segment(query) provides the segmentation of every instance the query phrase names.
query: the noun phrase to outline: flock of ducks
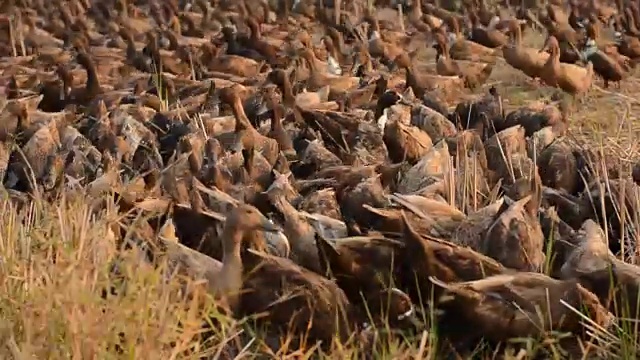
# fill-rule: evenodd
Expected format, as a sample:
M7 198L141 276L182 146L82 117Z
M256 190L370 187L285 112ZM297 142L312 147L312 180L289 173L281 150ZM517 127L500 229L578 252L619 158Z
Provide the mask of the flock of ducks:
M635 0L619 0L617 4L551 1L545 8L506 5L491 11L482 0L466 2L457 12L417 0L400 4L375 1L376 13L356 1L339 11L307 1L281 1L274 7L265 1L68 1L48 7L43 0L14 0L8 16L0 18L2 87L5 97L0 114L0 172L8 200L19 210L35 197L52 201L81 194L98 215L106 206L106 195L113 193L125 220L113 224L117 245L143 248L150 262L166 258L177 272L193 280L203 280L223 311L237 318L261 314L257 321L266 331L268 345L278 347L279 339L291 334L301 344L326 346L368 336L381 325L400 331L418 331L432 325L454 350L463 354L483 339L497 345L512 338L543 337L553 331L573 334L572 339L590 339L589 324L607 329L623 318L638 319L637 298L640 270L635 264L637 231L633 227L639 194L640 166L629 177L595 151L575 146L566 136L573 99L540 100L507 112L498 89L485 83L502 60L542 86L557 88L581 101L595 82L620 83L631 73L640 55L640 7ZM542 50L522 44L523 32L545 28L548 40ZM435 67L420 61L426 43L435 49ZM436 310L434 319L424 319L430 308ZM612 41L603 40L606 31L614 34ZM484 94L469 98L469 89Z

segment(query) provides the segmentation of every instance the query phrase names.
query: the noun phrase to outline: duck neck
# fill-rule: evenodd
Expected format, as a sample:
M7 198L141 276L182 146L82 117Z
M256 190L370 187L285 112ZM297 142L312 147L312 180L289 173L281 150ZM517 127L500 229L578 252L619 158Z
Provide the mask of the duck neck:
M388 81L385 79L379 79L377 82L375 90L375 94L378 98L382 97L382 96L387 90L388 85Z
M273 118L271 124L271 131L279 131L283 130L282 119L282 114L277 104L273 103L272 106Z
M167 31L166 35L169 42L169 44L170 50L174 51L179 48L179 43L176 35L177 33L172 30L171 31Z
M269 16L270 18L270 7L268 3L269 2L264 2L262 8L262 12L263 22L268 24L270 21Z
M219 289L226 298L229 306L233 309L237 303L240 291L242 287L242 281L243 265L241 255L241 248L244 235L242 231L236 226L227 223L223 232L223 248L222 267L220 275L220 287Z
M633 4L635 5L630 9L629 9L631 16L632 20L632 24L634 27L634 29L637 29L638 20L640 19L640 11L637 5Z
M315 61L316 60L314 55L310 53L308 55L304 57L309 67L311 74L315 74L317 73L317 69Z
M257 41L261 39L260 25L253 21L249 23L250 32L251 32L250 36L253 41Z
M375 32L380 35L381 34L380 27L379 23L377 19L376 19L372 22L372 26Z
M200 107L202 112L210 111L214 117L219 116L219 100L215 94L215 87L212 86Z
M199 213L205 209L205 205L203 200L196 186L196 179L192 176L190 180L188 185L189 189L188 188L189 194L189 200L192 210Z
M128 34L125 38L125 41L127 45L126 51L126 55L129 60L133 60L136 56L138 52L135 46L135 44L132 36Z
M277 209L279 211L284 215L285 222L291 224L296 224L293 226L298 226L298 223L302 223L299 220L299 216L298 212L284 196L281 192L272 196L272 200L273 204Z
M458 19L453 18L452 21L452 30L456 39L458 39L462 38L462 36L459 24L457 20Z
M636 20L636 16L635 11L630 10L632 9L627 9L627 11L625 11L625 13L627 20L627 27L629 31L633 33L637 32Z
M472 28L480 28L481 26L479 17L476 15L477 11L477 9L472 8L472 12L473 11L470 16L470 17Z
M599 35L600 33L599 25L597 24L593 24L592 30L591 37L593 41L598 42L598 41L600 37Z
M232 111L236 120L236 132L239 132L243 130L254 129L246 116L241 99L239 97L232 103Z
M31 120L28 112L26 111L20 111L17 117L18 121L17 128L20 132L21 131L30 127L31 125Z
M238 46L236 35L232 33L230 33L224 36L225 40L226 41L228 46L227 53L234 53L238 51L239 51L239 44Z
M73 79L72 75L65 70L62 74L61 85L62 86L60 90L60 99L67 99L69 96L71 91L71 87L73 83Z
M421 0L414 0L411 6L411 11L413 16L417 18L418 18L422 17L422 11L421 4Z
M447 44L442 44L441 49L441 56L440 58L446 61L450 61L449 49L448 48Z
M560 63L560 55L558 47L554 44L550 47L550 53L549 60L555 67L555 65Z
M376 109L374 118L376 121L384 114L384 110L388 107L382 99L381 97L376 104Z
M293 93L293 89L291 84L289 80L285 77L280 87L285 105L289 107L293 107L295 104L295 97Z
M193 175L197 175L200 170L202 162L202 160L197 156L196 152L192 150L188 156L189 169Z
M411 65L409 65L405 68L406 74L406 84L408 87L412 87L417 81Z
M516 46L521 46L522 42L522 32L520 27L517 23L514 27L514 42Z
M335 61L339 61L339 60L335 46L333 46L333 44L324 45L326 46L328 55L334 59Z
M223 191L226 191L225 186L226 187L222 181L221 173L217 165L217 161L213 159L207 161L208 163L207 170L204 176L204 180L207 186L214 186Z
M344 41L342 36L341 33L337 33L334 39L332 39L334 43L335 48L338 54L344 54Z
M227 261L234 261L241 260L241 254L242 240L244 236L244 232L239 228L238 224L226 222L222 235L223 243L223 264L227 264Z
M97 70L95 65L92 60L87 60L83 65L87 73L87 77L86 88L90 93L96 93L101 91L101 86L97 74Z
M244 160L243 161L243 166L244 170L243 174L245 177L243 182L246 184L253 179L254 172L253 163L254 158L255 150L252 146L248 146L242 151Z
M182 19L181 23L184 24L186 33L190 33L194 32L196 27L194 22L190 17L186 16ZM203 12L203 21L207 20L208 22L208 15Z
M9 84L7 88L7 99L14 99L18 97L19 95L19 90L15 77L12 77Z

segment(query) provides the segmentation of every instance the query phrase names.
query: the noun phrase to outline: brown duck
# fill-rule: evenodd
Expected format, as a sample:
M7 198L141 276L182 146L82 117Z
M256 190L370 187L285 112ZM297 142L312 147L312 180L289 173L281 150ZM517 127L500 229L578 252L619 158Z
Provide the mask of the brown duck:
M550 36L547 41L544 47L550 49L550 55L541 74L541 79L548 85L554 87L558 87L564 91L574 96L583 94L587 92L591 86L593 80L594 72L593 63L589 62L586 68L571 64L560 63L560 58L558 41L554 36Z
M461 336L467 340L484 338L493 342L501 342L514 338L542 336L546 331L564 331L579 334L588 339L589 329L583 325L583 316L587 317L594 323L607 328L610 324L611 318L606 308L601 305L597 297L574 280L557 280L542 274L522 272L518 273L496 275L474 281L450 284L434 278L433 282L446 291L436 306L443 311L443 316L440 320L444 333L455 332L456 327L463 326L471 330L462 335L458 332L456 337ZM584 314L576 313L574 309L583 309ZM568 303L571 308L562 303Z
M459 63L451 59L448 48L445 41L442 37L439 37L435 46L437 52L436 59L436 69L438 74L444 76L458 76L463 79L466 87L473 89L483 84L491 74L493 70L493 64L475 63L468 63L463 66Z

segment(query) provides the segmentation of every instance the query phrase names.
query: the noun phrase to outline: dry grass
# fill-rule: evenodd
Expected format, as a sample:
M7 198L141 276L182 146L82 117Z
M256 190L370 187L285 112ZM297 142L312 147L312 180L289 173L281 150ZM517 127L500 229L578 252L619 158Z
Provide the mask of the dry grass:
M249 324L226 318L217 313L212 299L195 285L176 278L168 282L164 264L158 263L156 268L143 260L140 251L115 249L110 224L117 220L115 210L92 214L89 205L79 200L63 200L55 204L35 201L33 206L17 212L10 201L4 199L0 204L3 215L0 223L0 356L4 359L116 359L174 359L223 358L306 357L319 351L315 348L292 352L285 343L279 354L269 353L260 335ZM425 332L417 339L381 341L380 358L395 358L409 356L419 358L430 357L429 333ZM352 343L337 347L331 352L343 358L361 358L360 348Z

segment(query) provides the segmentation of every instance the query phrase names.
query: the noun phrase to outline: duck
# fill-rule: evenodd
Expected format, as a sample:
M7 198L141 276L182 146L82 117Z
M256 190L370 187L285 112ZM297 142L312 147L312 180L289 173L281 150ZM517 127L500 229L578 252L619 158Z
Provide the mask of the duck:
M466 64L463 66L451 59L447 46L441 38L435 46L437 52L436 57L436 69L438 74L444 76L457 76L463 79L466 87L473 89L483 84L491 74L494 66L493 64L471 63Z
M277 55L279 52L279 48L265 41L261 38L262 34L261 35L260 25L254 18L248 17L245 21L250 30L249 39L243 45L256 50L273 66L277 64Z
M404 241L406 249L402 252L403 256L397 264L399 280L403 287L409 289L408 293L412 300L418 304L424 304L429 298L423 294L435 294L434 299L439 299L440 288L435 288L429 278L441 277L447 281L454 282L480 280L487 276L498 275L508 271L504 266L494 260L466 247L432 237L422 237L409 222L404 211L401 215L403 226Z
M226 73L247 78L255 76L263 71L265 64L263 61L257 61L253 59L238 55L230 54L219 55L212 44L204 43L201 47L203 51L200 61L207 70L219 73Z
M561 219L575 229L579 229L586 219L591 219L601 224L606 220L611 225L606 228L609 239L609 248L616 256L629 257L629 252L636 247L634 236L629 235L625 229L615 226L621 222L620 212L613 211L614 208L622 209L623 213L628 211L632 205L629 201L638 190L634 183L629 179L613 179L605 191L594 192L602 186L602 182L597 180L588 183L584 190L577 195L572 195L560 189L544 188L544 198L550 205L555 206ZM584 150L580 151L574 151L579 166L580 176L587 176L591 170L583 164L588 163L590 156L584 154ZM598 203L605 205L593 207L589 204Z
M368 42L368 50L372 57L380 59L381 63L387 66L391 66L392 62L397 56L404 51L398 46L394 44L386 42L381 37L379 28L371 27L370 34Z
M256 130L248 119L245 113L242 101L243 86L237 84L220 90L219 96L222 103L231 106L236 121L235 130L228 142L227 137L222 139L223 145L231 148L234 152L239 152L243 149L248 149L254 146L263 153L266 160L273 165L277 160L279 150L279 146L276 140L267 137L261 134Z
M494 62L500 53L500 49L492 49L467 39L461 34L459 22L456 18L451 18L451 32L447 33L445 24L435 30L435 34L439 34L447 40L449 54L454 60L477 61L485 62L489 63Z
M353 308L345 294L334 282L316 273L305 269L288 259L269 255L249 249L235 254L240 256L243 271L234 273L241 281L236 283L235 290L242 291L237 313L242 316L265 313L270 314L265 318L256 320L259 324L263 324L281 336L292 332L305 334L306 341L314 344L320 342L322 347L329 347L335 341L345 341L351 337L355 325L354 321ZM295 291L296 296L282 298L281 294L285 294Z
M469 40L473 41L492 49L504 46L508 43L508 38L506 34L495 27L499 21L499 17L492 16L492 20L486 27L482 27L478 17L475 12L475 9L471 8L469 12L469 17L471 21L472 25L469 36Z
M393 269L388 265L393 263L394 258L402 252L402 244L397 241L383 237L366 236L342 238L333 240L326 239L316 233L316 244L323 272L335 278L339 286L345 290L345 294L353 304L359 304L377 318L379 313L382 319L387 319L392 327L404 327L403 323L411 324L414 309L411 300L408 295L392 285L394 276ZM376 279L372 284L371 279Z
M87 81L84 88L76 88L68 92L65 96L66 103L72 103L86 106L97 96L104 92L100 83L97 70L93 61L89 54L81 50L76 57L77 62L84 68L87 74Z
M454 283L448 283L432 277L431 281L445 291L436 306L444 312L438 321L444 327L443 332L448 333L463 324L474 330L453 336L466 338L466 340L483 338L489 341L497 343L513 338L542 336L546 331L557 330L572 332L588 339L588 331L582 320L584 315L592 322L606 328L611 324L611 317L606 308L601 305L597 297L581 285L576 279L566 280L557 280L543 274L527 272L496 275L473 281ZM573 309L585 309L583 314L574 312ZM539 317L538 311L549 315Z
M626 56L635 61L640 57L640 39L633 36L627 35L620 31L616 31L614 34L615 42L617 44L619 53L622 55Z
M593 39L589 39L585 45L585 47L581 55L585 60L593 64L593 71L604 80L604 88L608 88L610 82L618 83L618 86L625 75L626 75L622 65L610 56L598 49L597 45Z
M572 64L565 64L560 62L558 40L553 36L549 36L544 47L549 48L551 53L544 67L541 78L548 86L557 87L574 96L586 93L590 88L593 80L594 72L593 62L588 62L586 69Z
M241 253L244 245L243 240L246 234L256 230L271 231L280 231L277 227L263 216L258 210L249 205L241 204L225 217L224 227L222 233L223 245L222 258L218 260L188 247L177 241L161 241L166 249L166 254L170 266L185 273L193 280L199 280L204 279L209 292L223 301L228 311L234 311L239 305L241 296L239 289L242 285L242 264ZM179 241L182 235L174 229L173 236ZM217 221L215 214L211 214L215 218L209 218L208 222Z
M576 45L581 41L582 36L577 32L566 22L559 22L552 20L547 21L545 24L549 35L554 37L558 42L558 50L560 62L571 64L574 64L580 60L580 52L576 50Z
M597 223L591 220L586 220L577 232L560 271L560 279L577 279L586 288L594 293L613 315L620 317L628 316L623 314L638 314L637 303L630 302L637 298L636 292L638 288L637 279L640 274L638 266L617 259L611 252L606 243L604 231ZM607 277L607 273L609 281L604 281ZM621 307L620 304L628 304Z
M499 261L507 267L522 271L537 271L541 269L545 260L545 255L542 251L544 239L541 226L539 222L537 210L539 206L541 194L541 186L539 177L535 168L535 173L530 176L530 194L510 204L505 203L495 217L495 221L487 230L484 241L480 246L483 253Z
M404 52L394 60L398 67L405 70L405 82L406 86L411 88L415 96L421 99L430 91L435 90L441 91L446 101L457 97L465 85L464 79L458 76L448 76L425 74L421 74L417 72L409 56Z
M550 55L545 52L540 52L535 49L524 47L522 44L522 33L519 25L519 21L510 22L509 31L513 36L513 44L505 45L502 49L503 56L506 62L511 66L521 71L529 77L534 79L539 78Z
M352 90L358 87L360 81L359 77L336 76L321 72L321 70L317 68L314 61L315 57L311 49L301 49L299 54L307 63L311 72L310 77L307 81L307 90L315 91L325 86L330 86L330 97L335 97L340 95L347 91Z

